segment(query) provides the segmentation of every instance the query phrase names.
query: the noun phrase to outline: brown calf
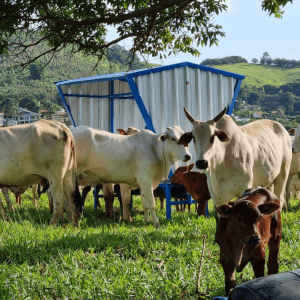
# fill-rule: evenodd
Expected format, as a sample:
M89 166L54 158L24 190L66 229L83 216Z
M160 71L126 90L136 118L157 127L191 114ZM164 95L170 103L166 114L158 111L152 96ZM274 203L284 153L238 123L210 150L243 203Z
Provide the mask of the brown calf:
M207 184L207 178L206 174L201 173L197 172L191 172L194 166L194 163L188 166L182 166L176 169L175 173L170 179L173 183L177 183L183 185L186 189L189 195L197 202L198 206L197 211L198 215L205 215L205 211L208 200L212 198L211 197Z
M251 262L254 272L256 278L264 276L265 256L266 243L269 246L268 275L278 273L278 255L281 237L281 220L280 203L278 199L274 194L263 187L255 187L246 190L240 198L232 202L225 204L219 205L216 209L220 216L217 227L216 237L216 241L220 247L220 259L225 275L225 287L226 295L228 295L229 291L236 286L235 271L241 272L248 262Z

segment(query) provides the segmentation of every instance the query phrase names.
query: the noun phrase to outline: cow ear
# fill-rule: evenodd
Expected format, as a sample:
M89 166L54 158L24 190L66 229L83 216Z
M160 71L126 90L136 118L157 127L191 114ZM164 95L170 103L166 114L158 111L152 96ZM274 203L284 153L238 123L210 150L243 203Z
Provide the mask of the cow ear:
M123 129L116 129L119 133L119 134L123 135L127 135L125 130Z
M264 204L262 204L257 207L262 214L269 215L276 211L276 210L280 208L280 205L277 203L272 202L268 202Z
M219 139L221 142L225 142L229 141L229 137L228 136L225 132L220 130L216 130L215 134Z
M165 134L161 134L158 139L158 141L160 141L164 142L166 140L167 136Z
M182 135L181 136L178 142L179 145L184 145L184 147L187 147L190 142L191 142L192 138L193 137L192 132L187 132Z
M293 128L287 131L293 136L295 136L295 130L297 129Z
M191 171L194 167L194 163L193 163L188 166L188 170Z
M223 217L227 217L233 213L233 209L230 205L226 204L223 204L219 205L216 209L216 211Z

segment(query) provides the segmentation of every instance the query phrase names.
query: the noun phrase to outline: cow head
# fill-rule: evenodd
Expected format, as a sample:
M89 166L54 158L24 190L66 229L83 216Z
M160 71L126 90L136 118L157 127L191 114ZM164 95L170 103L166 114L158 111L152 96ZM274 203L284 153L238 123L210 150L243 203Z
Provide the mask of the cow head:
M173 183L176 183L181 184L183 181L183 177L185 173L189 172L193 169L194 165L194 163L193 163L188 166L182 166L177 168L173 175L170 179Z
M228 135L223 131L216 128L217 121L221 119L226 112L226 108L218 115L213 119L206 122L202 122L194 119L188 112L184 106L185 114L189 121L193 124L193 128L192 132L188 132L184 134L181 138L179 142L183 144L187 144L193 139L197 156L196 159L196 167L200 169L206 169L210 167L209 162L213 152L214 146L217 141L221 142L225 142L229 140Z
M162 133L159 137L159 141L164 143L165 150L168 154L171 160L175 162L178 160L181 160L185 162L189 161L192 157L190 152L189 151L188 147L178 142L180 138L184 133L180 126L174 126L172 127L168 127L166 132Z
M220 205L216 209L221 217L228 218L228 231L236 241L236 239L243 244L247 244L251 246L256 246L260 243L261 239L260 233L258 225L261 218L266 215L270 215L280 208L279 200L276 196L265 188L261 187L254 187L256 188L249 189L244 192L241 198L229 203Z
M296 128L290 129L289 132L293 137L294 135L294 139L292 143L292 152L295 153L299 153L300 151L300 125Z
M116 130L120 133L118 134L125 135L133 135L141 131L137 128L133 127L128 127L128 130L122 129L118 129Z

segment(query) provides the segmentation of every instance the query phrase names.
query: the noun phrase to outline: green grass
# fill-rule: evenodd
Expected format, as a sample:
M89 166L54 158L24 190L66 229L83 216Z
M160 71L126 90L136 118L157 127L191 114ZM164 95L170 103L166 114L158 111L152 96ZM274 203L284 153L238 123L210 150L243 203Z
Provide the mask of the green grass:
M37 209L31 204L31 194L28 190L24 195L21 207L12 212L8 212L9 222L0 222L0 299L83 299L200 299L195 293L196 282L203 244L203 236L207 235L200 288L202 293L207 293L206 299L211 299L217 295L224 295L224 277L222 268L219 262L219 246L213 243L215 230L215 221L213 215L213 204L209 204L210 218L200 217L198 220L195 213L172 211L172 221L165 220L165 211L157 211L161 226L156 230L152 224L145 225L140 197L135 197L132 214L135 219L130 223L120 222L120 208L116 199L115 210L112 220L106 220L103 207L94 212L91 192L87 201L83 219L77 229L66 221L54 227L48 225L51 218L46 198L43 194ZM296 200L292 200L288 213L283 213L283 237L279 256L281 272L300 268L299 226L300 220ZM253 278L252 268L248 264L241 274L237 274L238 284Z
M295 68L281 67L261 65L257 64L258 65L246 63L238 63L240 64L226 65L218 65L213 67L242 75L247 75L243 82L245 84L254 86L258 86L271 85L278 86L286 84L286 83L295 82L300 79L300 68Z

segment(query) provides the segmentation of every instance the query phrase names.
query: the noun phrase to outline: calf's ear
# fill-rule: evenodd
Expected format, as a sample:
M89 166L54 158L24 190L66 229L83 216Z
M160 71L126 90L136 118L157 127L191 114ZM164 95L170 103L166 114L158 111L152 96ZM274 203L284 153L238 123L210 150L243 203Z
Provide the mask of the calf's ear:
M188 170L191 171L194 167L194 163L193 163L188 166Z
M187 147L190 142L191 142L192 138L193 137L192 132L187 132L183 134L180 138L178 142L179 145L184 145L184 147Z
M223 204L219 205L216 209L216 211L221 215L219 216L226 217L227 217L233 213L233 209L230 205L226 204Z
M228 136L225 132L220 130L216 130L215 134L219 139L221 142L225 142L229 141L229 137Z
M167 136L165 134L161 134L158 139L158 141L160 141L164 142L165 141Z
M123 135L127 135L125 130L123 129L116 129L119 133L119 134Z
M295 135L295 130L297 129L293 128L287 131L293 136Z
M260 213L267 215L269 215L276 211L276 210L280 208L280 205L277 203L271 202L267 202L267 203L259 205L257 208L259 209Z

